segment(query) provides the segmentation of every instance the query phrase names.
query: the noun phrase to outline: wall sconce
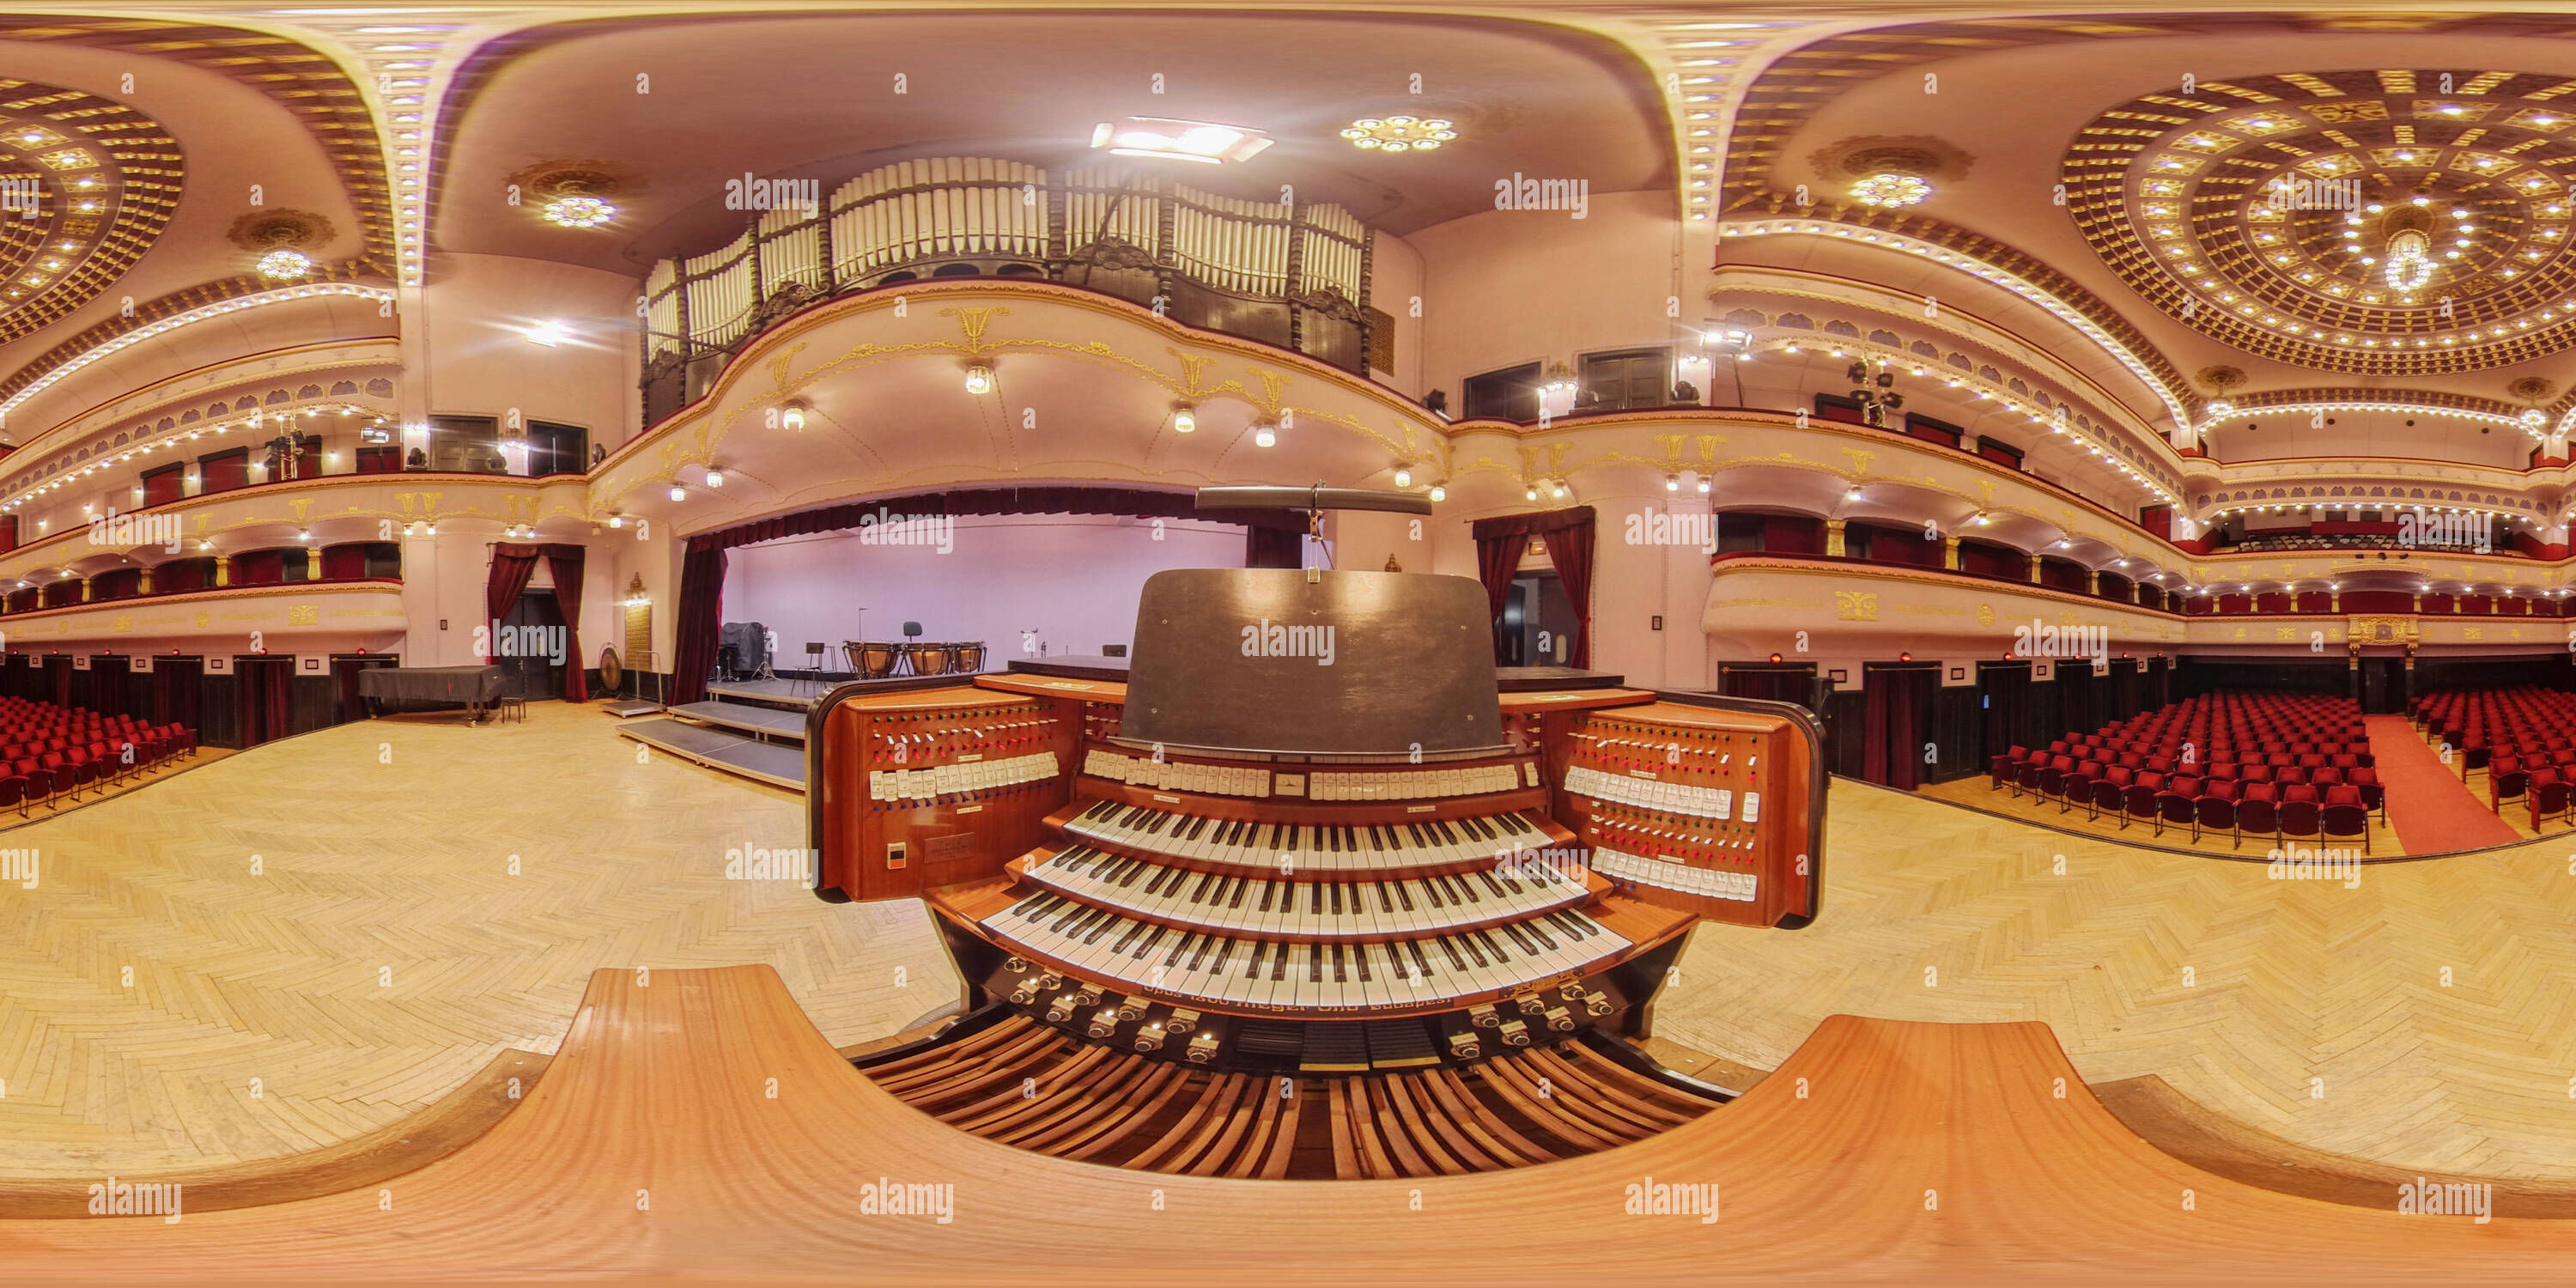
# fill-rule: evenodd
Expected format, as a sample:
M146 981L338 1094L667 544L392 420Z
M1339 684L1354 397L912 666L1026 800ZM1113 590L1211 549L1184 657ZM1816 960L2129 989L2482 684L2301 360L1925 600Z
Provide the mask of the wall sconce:
M1429 489L1428 499L1435 503L1444 502L1447 496L1445 485L1436 483Z
M1277 441L1277 434L1275 428L1270 424L1265 422L1257 427L1254 437L1254 441L1258 447L1267 448L1274 446Z
M783 428L791 432L800 432L804 429L806 421L805 408L801 403L789 402L783 408L780 415L780 423Z
M1195 432L1196 426L1194 405L1182 404L1176 408L1173 414L1173 429L1176 434L1187 434Z
M724 481L723 472L718 468L711 466L705 470L705 481L707 486L711 488L722 488Z
M623 525L623 515L613 514L607 520L608 526L612 529L622 529Z
M1409 466L1399 466L1394 475L1395 486L1399 488L1411 488L1413 480Z
M964 380L966 390L972 395L982 395L991 392L994 386L994 372L989 366L980 363L971 365L966 368Z
M565 330L561 321L547 320L533 324L524 330L523 337L529 342L547 347L556 347L565 337Z
M675 482L669 489L667 495L672 502L681 502L687 500L687 493L684 486Z

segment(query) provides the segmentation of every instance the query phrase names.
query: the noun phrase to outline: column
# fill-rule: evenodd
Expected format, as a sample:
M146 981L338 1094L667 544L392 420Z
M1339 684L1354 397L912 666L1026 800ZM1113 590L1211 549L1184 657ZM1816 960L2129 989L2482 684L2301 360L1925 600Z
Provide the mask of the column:
M2422 592L2418 591L2411 594L2411 605L2413 610L2420 613L2422 609ZM2411 665L2411 657L2408 665Z
M2098 570L2086 570L2086 591L2088 595L2098 596L2099 590L2099 575Z
M213 586L218 587L224 587L229 585L229 555L216 555L214 561L214 577Z
M2330 611L2340 613L2340 590L2330 590Z
M2131 582L2129 590L2129 601L2133 604L2143 604L2143 597L2146 587L2143 581Z
M1845 532L1845 521L1840 519L1830 519L1825 522L1825 554L1829 557L1842 557L1846 555Z
M311 581L320 579L320 555L318 549L308 545L303 548L303 559L306 580Z
M85 603L92 602L92 584L90 579L86 578L79 579L80 595L76 602Z
M2039 584L2042 580L2042 557L2037 554L2030 554L2028 558L2028 579L2031 584Z
M1944 569L1957 570L1961 568L1959 552L1960 539L1954 536L1944 538Z
M153 574L153 569L145 566L140 573L139 594L148 596L154 593Z

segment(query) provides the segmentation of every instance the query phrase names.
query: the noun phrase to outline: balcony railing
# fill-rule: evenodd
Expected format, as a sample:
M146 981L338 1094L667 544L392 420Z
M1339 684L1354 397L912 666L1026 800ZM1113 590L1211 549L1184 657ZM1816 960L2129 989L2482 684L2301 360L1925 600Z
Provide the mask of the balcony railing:
M1349 212L1333 204L1279 205L1215 196L1155 177L1091 169L1055 171L987 157L905 161L854 177L817 204L760 212L735 242L712 253L658 263L648 278L642 402L648 425L700 397L741 342L780 316L830 294L928 277L1019 277L1065 282L1148 305L1183 323L1270 343L1366 375L1371 344L1372 236Z

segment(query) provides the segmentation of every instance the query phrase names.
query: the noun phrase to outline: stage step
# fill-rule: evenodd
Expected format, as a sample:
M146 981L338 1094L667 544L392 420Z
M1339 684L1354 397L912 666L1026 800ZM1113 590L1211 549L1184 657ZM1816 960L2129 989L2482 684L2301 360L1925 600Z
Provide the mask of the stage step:
M605 713L620 717L631 717L658 713L664 709L662 703L636 698L625 698L607 701L597 704Z
M802 742L805 737L807 718L804 712L726 701L701 701L668 708L669 715L692 721Z
M700 764L801 792L805 790L805 758L801 749L761 741L730 732L667 717L631 719L617 728L617 735L642 742Z

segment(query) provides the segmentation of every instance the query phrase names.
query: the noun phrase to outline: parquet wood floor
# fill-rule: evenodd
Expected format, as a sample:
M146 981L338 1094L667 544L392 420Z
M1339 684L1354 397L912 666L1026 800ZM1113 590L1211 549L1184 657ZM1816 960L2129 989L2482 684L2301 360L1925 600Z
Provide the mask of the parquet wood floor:
M726 880L727 849L802 847L803 798L637 750L596 710L536 702L523 725L384 720L341 726L209 763L135 792L13 830L0 845L38 850L37 885L0 884L0 1178L219 1165L298 1154L350 1140L423 1110L511 1047L552 1054L594 969L770 963L831 1041L852 1043L896 1030L958 996L954 976L919 905L826 906L796 881Z
M2091 1084L2156 1073L2198 1106L2312 1149L2411 1170L2567 1180L2576 1169L2576 843L2565 836L2466 856L2361 866L2357 882L2270 879L2267 869L2050 832L1839 778L1830 793L1822 916L1803 931L1701 925L1656 1009L1659 1035L1725 1059L1774 1068L1831 1013L1952 1022L2045 1021Z
M385 1184L268 1207L103 1219L0 1220L0 1259L12 1281L236 1283L611 1279L632 1283L1131 1284L1158 1269L1221 1284L2108 1283L2564 1283L2576 1236L2568 1221L2399 1214L2393 1187L2362 1207L2276 1193L2201 1170L2147 1145L2091 1096L2041 1025L1925 1025L1832 1016L1776 1072L1739 1101L1631 1144L1551 1163L1465 1175L1312 1184L1144 1173L1042 1156L972 1136L902 1103L840 1059L766 968L595 975L557 1058L523 1105L455 1154Z

